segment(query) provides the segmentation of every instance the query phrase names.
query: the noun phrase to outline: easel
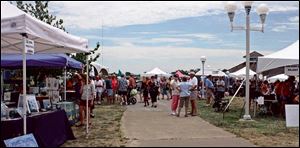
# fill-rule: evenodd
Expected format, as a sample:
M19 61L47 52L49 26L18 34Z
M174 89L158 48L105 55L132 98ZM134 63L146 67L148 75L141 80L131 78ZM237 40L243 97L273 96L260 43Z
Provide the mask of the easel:
M235 97L241 88L244 82L245 82L245 78L241 83L238 89L237 89L235 93L231 99L226 107L223 111L223 120L224 118L225 112L228 108ZM244 100L243 110L245 106L245 104L246 102Z

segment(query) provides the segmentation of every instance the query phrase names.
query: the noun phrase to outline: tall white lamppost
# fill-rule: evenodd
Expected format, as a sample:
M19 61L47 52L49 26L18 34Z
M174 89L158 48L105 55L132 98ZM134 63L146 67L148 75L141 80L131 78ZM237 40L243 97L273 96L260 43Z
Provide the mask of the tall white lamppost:
M250 28L250 15L251 7L253 3L253 1L245 1L241 2L243 3L246 13L246 26L237 26L233 25L233 21L236 9L237 9L237 6L235 2L227 2L226 6L225 4L225 9L227 10L231 25L231 31L236 30L245 30L246 32L246 95L245 102L246 100L245 109L245 113L243 117L244 120L251 120L251 117L249 113L249 73L250 61L249 63L250 55L249 57L250 49L250 31L255 31L264 32L264 25L266 17L267 14L269 10L267 6L264 4L260 4L257 9L256 8L258 14L260 17L261 27L257 28Z
M201 56L200 61L201 59L202 65L202 98L206 98L204 96L204 64L206 60L206 57L205 56Z

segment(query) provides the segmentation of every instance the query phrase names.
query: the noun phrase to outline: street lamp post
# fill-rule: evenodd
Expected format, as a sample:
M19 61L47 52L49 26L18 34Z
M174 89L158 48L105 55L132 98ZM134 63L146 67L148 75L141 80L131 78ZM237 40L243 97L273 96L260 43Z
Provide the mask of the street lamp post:
M202 65L202 98L206 98L204 96L204 64L206 60L206 57L205 56L201 56L200 61L201 59Z
M269 9L267 8L265 4L258 5L257 12L259 14L261 21L261 27L259 28L251 28L250 25L250 14L251 8L253 1L243 1L243 4L245 8L246 14L246 27L242 26L237 26L233 25L233 21L235 13L235 12L237 8L236 4L233 2L228 2L225 7L226 11L227 10L231 25L231 31L236 30L245 30L246 32L246 95L245 102L246 100L245 109L245 113L243 117L244 120L251 120L251 117L249 113L249 95L250 97L249 90L249 71L250 63L249 61L250 57L249 52L250 54L250 31L257 31L264 32L264 25L266 17L267 14Z

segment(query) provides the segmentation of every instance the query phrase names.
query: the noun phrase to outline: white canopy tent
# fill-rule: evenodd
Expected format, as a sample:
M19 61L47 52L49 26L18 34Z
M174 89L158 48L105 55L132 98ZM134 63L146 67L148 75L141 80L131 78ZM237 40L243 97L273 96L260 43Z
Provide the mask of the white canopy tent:
M9 2L1 1L1 53L18 53L23 54L23 98L24 128L24 134L26 134L26 85L26 63L25 42L29 39L34 41L34 53L70 53L89 52L88 47L88 40L83 38L77 37L69 34L59 29L45 23L18 9L18 8L10 4Z
M148 72L145 72L147 73L142 75L145 76L154 76L152 75L164 76L168 77L172 75L170 74L169 74L163 71L157 67Z
M284 74L278 74L280 75L273 76L266 79L271 83L273 83L278 80L280 81L284 81L289 78L288 77L288 76Z
M291 65L295 65L299 64L299 40L296 41L296 42L285 48L281 50L266 56L260 57L258 57L257 69L257 73L261 73L265 71L271 70L277 68L286 66Z
M241 78L245 78L246 76L246 67L243 68L235 72L229 74L229 76ZM250 69L249 70L249 76L252 77L256 74L255 72Z
M210 76L220 77L227 76L223 71L219 70L215 70L207 69L209 70L204 70L204 74L205 76L212 75ZM201 70L197 72L196 75L197 76L202 76L202 70Z
M108 74L109 71L109 68L100 64L95 62L91 62L91 65L95 67L98 73L98 75L101 71L105 70Z

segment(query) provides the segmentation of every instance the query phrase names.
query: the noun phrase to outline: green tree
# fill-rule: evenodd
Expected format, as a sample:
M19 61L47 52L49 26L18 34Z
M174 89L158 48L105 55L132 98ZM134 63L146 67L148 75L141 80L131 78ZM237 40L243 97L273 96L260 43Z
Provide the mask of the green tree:
M96 56L90 58L88 61L89 65L91 62L94 62L100 57L100 53L96 53L96 50L97 52L100 48L100 44L98 41L97 44L95 48L89 53L75 53L77 54L70 56L73 58L83 63L84 64L86 64L86 57L89 55L94 54L92 55L96 54Z
M27 13L40 20L57 28L61 29L65 31L65 27L63 26L63 22L64 23L62 19L57 19L56 17L49 13L48 9L48 5L49 1L35 1L35 4L29 3L23 3L23 1L16 1L17 7Z

